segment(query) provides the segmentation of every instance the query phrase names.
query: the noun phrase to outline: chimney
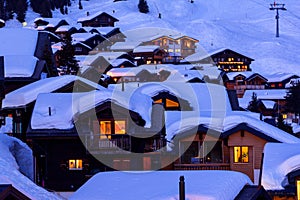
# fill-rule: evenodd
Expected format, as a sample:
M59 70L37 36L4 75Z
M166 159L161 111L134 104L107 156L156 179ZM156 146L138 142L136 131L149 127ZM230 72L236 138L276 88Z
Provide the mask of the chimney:
M164 108L162 104L153 104L152 108L151 121L151 131L155 132L156 133L160 133L158 132L163 131L165 121L164 112Z
M5 73L4 72L4 56L0 56L0 100L1 100L5 97L4 86Z

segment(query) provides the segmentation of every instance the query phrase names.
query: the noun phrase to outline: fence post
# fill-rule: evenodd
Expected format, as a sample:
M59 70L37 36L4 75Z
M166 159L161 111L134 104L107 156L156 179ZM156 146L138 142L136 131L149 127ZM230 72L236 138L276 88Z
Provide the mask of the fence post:
M179 187L179 200L185 200L185 185L184 176L180 176Z

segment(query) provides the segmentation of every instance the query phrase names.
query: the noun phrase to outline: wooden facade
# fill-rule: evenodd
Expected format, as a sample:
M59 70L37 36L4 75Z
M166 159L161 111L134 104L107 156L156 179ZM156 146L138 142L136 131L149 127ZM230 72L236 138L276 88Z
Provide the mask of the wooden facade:
M140 65L147 64L161 64L164 58L167 54L164 49L158 48L157 48L152 51L141 51L137 52L133 51L132 56L134 57L135 61L138 66Z
M170 53L175 53L180 54L181 57L186 57L194 53L195 53L196 46L195 44L199 42L198 40L187 36L176 37L162 36L157 38L156 38L149 41L145 41L142 45L157 45L159 46L167 52Z
M178 151L181 156L173 165L175 170L230 170L242 172L249 176L252 181L258 181L258 177L255 177L256 171L261 170L261 162L264 145L268 142L279 142L274 139L244 124L241 124L227 131L220 133L213 131L207 133L208 129L201 126L185 133L186 137L181 136L176 141L175 151Z
M113 27L115 26L115 22L119 21L119 20L105 12L101 12L103 13L99 13L90 16L88 12L87 14L88 16L82 19L80 19L79 18L78 23L81 23L83 27Z
M238 74L235 76L234 76L232 80L227 80L225 83L226 88L230 90L236 90L236 93L238 98L242 98L244 94L245 90L253 90L257 89L261 90L265 89L267 83L267 79L259 74L255 73L251 74L253 75L248 76L248 77L242 74Z
M36 183L48 189L59 191L75 191L94 174L102 171L121 170L144 170L159 169L161 166L161 155L157 150L165 146L165 141L161 139L164 132L161 128L162 118L161 109L153 109L152 117L157 121L152 123L151 128L143 128L145 121L136 113L114 104L110 102L107 102L79 116L80 124L75 128L67 130L34 130L29 128L27 134L27 141L31 146L33 150L36 165L35 178ZM94 109L96 110L97 119L93 118ZM141 155L131 153L147 153ZM141 134L143 138L139 137Z

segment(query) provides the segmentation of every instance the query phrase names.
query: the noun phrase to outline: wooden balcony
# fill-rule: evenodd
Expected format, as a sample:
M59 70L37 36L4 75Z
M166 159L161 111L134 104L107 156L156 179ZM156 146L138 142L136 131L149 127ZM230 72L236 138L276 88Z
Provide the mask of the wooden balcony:
M174 164L174 170L230 170L230 164L228 163L207 163L203 164Z

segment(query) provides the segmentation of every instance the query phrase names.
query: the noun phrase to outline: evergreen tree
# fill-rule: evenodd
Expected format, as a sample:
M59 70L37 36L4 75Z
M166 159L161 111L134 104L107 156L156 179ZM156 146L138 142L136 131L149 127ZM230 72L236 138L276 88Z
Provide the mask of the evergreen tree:
M149 12L149 8L146 0L139 0L139 2L138 7L140 12L143 13L148 13Z
M81 1L82 0L79 0L79 9L83 9L83 7Z
M4 2L6 2L4 0L0 0L0 19L5 20L6 20L5 17L6 19L5 14L5 6Z
M64 74L77 74L79 67L79 66L74 56L75 55L75 51L73 46L72 44L72 40L71 36L67 36L67 37L63 39L62 44L62 48L58 53L58 64L61 71L63 71Z
M285 108L288 112L295 113L296 116L299 116L300 112L300 82L296 82L298 83L295 83L288 89L287 94L285 97L286 101Z
M18 0L17 5L16 3L15 11L17 15L17 20L21 22L22 24L25 20L26 14L28 6L27 0Z
M260 102L257 98L257 96L255 92L253 92L251 99L251 101L250 101L248 106L247 109L253 112L257 112L257 113L261 112L259 110L259 104Z

